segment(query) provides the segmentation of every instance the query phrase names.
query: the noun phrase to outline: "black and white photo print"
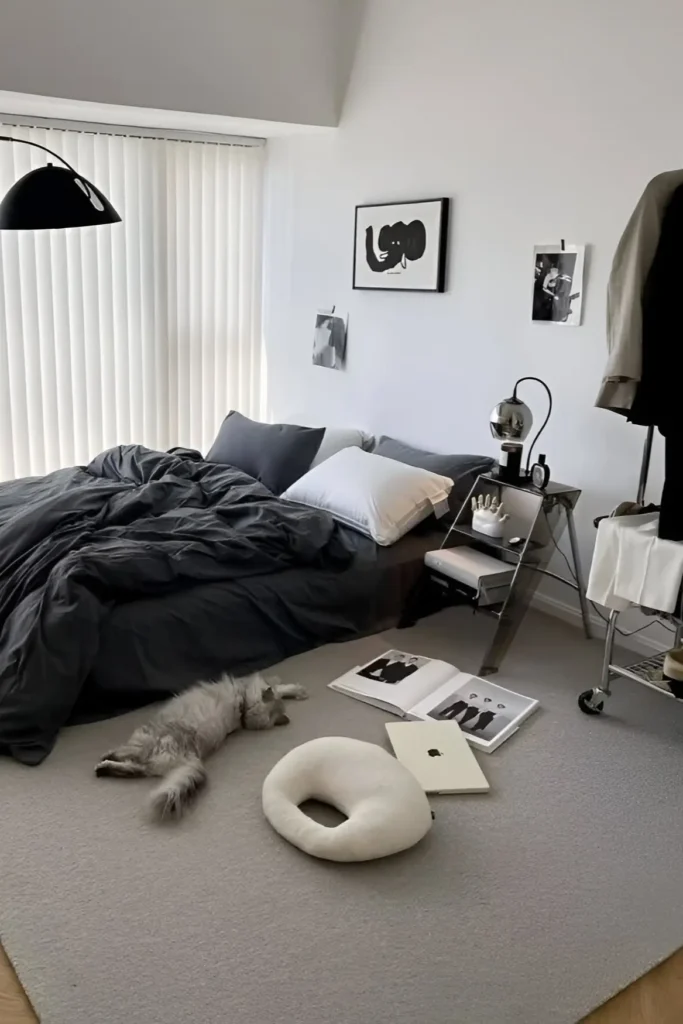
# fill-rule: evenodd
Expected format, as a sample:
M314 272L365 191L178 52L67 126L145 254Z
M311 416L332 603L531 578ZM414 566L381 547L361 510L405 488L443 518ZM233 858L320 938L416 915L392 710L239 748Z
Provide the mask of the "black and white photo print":
M314 332L313 351L312 361L314 365L340 370L344 368L346 353L347 327L347 318L334 311L325 311L319 310L316 315L316 323Z
M570 326L579 326L581 322L585 246L573 245L561 246L553 245L535 246L534 253L534 283L532 307L532 321L550 322Z
M445 288L449 199L439 199L393 204L356 206L355 221L353 288L359 289L410 290L443 292Z
M365 678L391 685L395 685L407 678L428 663L428 658L416 656L393 650L368 665L358 670L357 674Z
M502 698L500 688L490 688L485 681L471 676L470 679L428 712L428 717L441 721L457 721L463 731L487 741L495 739L503 729L507 728L515 718L521 714L530 702L528 698L512 693Z

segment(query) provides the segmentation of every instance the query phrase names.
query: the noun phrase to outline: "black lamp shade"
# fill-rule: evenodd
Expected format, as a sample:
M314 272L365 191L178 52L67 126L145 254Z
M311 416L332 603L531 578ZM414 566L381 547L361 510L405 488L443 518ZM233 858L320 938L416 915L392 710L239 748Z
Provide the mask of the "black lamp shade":
M10 230L29 229L28 230L77 227L119 222L121 218L109 201L94 185L70 169L49 164L26 173L11 187L0 204L0 229Z

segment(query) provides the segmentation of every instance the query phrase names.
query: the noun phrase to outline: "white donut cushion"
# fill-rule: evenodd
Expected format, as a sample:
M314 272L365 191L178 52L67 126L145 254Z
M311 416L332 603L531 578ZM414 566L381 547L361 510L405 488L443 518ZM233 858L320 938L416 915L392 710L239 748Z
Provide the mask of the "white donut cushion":
M413 775L391 755L377 745L346 737L326 737L312 740L293 749L275 765L265 780L262 793L264 814L275 830L288 841L310 855L333 861L361 861L379 858L407 849L424 837L432 825L431 809L425 793ZM330 804L346 815L347 820L336 827L328 827L313 820L300 810L300 804L310 799Z

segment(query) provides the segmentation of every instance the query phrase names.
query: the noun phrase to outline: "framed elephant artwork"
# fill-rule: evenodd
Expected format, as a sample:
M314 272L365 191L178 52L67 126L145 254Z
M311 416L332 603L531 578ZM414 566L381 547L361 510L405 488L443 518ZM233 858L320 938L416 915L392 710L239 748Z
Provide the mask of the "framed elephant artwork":
M449 205L449 198L386 204L359 205L355 211L355 223L353 287L359 289L403 290L441 292L445 291Z

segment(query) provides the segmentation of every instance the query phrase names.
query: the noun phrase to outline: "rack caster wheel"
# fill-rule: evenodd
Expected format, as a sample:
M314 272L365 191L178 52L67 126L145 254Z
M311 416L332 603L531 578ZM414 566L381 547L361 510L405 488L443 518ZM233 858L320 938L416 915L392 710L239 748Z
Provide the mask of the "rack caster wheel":
M582 712L588 715L597 715L601 714L604 708L604 700L597 699L600 692L599 690L589 689L580 694L578 698L578 705Z

